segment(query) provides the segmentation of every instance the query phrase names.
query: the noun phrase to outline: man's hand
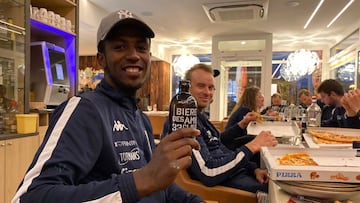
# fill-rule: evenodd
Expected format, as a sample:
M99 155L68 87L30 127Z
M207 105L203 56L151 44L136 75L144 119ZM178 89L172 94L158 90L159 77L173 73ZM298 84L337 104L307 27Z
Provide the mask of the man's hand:
M257 168L256 170L255 168L254 174L259 183L264 184L268 183L269 182L268 171L264 169Z
M351 90L347 92L349 93L345 93L341 101L342 103L342 105L345 109L348 116L355 116L360 109L360 90L358 89L354 90Z
M253 140L245 145L248 149L254 153L259 152L261 147L266 146L271 146L273 147L277 145L278 143L277 139L272 135L270 131L261 131Z
M164 137L158 145L149 163L144 167L138 170L133 173L136 186L139 193L142 197L157 191L164 189L172 183L180 170L188 168L191 164L192 160L191 157L192 153L192 149L200 149L199 143L193 138L200 135L200 131L195 129L185 128L187 129L181 129L170 134Z
M278 112L271 109L269 109L268 111L267 109L266 115L271 116L277 116L280 114Z

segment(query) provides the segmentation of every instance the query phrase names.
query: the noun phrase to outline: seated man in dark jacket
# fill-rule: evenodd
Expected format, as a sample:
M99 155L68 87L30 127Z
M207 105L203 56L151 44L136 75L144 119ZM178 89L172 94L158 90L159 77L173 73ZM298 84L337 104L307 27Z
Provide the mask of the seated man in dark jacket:
M351 127L352 120L353 118L349 117L349 118L345 116L346 109L342 105L341 101L344 95L344 90L342 85L337 81L333 79L329 79L323 81L318 87L317 91L320 96L322 101L326 105L322 108L321 121L321 127Z
M233 151L227 148L220 140L220 134L207 118L203 114L203 109L209 105L212 99L215 90L214 85L213 69L209 66L204 64L197 64L186 72L185 79L191 81L190 92L197 102L198 107L197 122L197 129L201 132L200 136L196 138L200 145L200 151L193 150L192 157L192 165L187 169L191 178L196 179L208 186L222 185L236 188L252 192L260 191L267 191L267 184L268 180L267 171L259 168L254 162L249 161L255 153L259 152L262 146L275 146L277 143L276 138L268 131L262 132L251 141L246 144L239 147ZM168 132L169 124L167 121L164 126L163 137ZM236 124L232 129L239 128ZM226 131L221 134L227 133L231 132Z

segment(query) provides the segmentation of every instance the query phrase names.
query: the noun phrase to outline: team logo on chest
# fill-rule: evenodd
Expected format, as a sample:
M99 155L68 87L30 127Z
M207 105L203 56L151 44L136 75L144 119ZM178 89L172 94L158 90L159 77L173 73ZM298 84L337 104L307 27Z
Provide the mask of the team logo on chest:
M128 130L129 130L128 127L124 126L126 125L120 122L122 121L117 120L114 120L113 131L113 132L118 131L123 132L121 131Z

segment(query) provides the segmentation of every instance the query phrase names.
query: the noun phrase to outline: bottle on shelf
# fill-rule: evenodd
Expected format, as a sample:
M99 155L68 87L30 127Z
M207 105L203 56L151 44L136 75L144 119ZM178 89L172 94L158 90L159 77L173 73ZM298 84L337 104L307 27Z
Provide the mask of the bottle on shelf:
M197 126L197 103L194 97L190 94L189 90L190 86L190 82L186 80L182 80L180 81L179 82L179 93L175 95L172 99L170 103L169 114L169 123L170 121L169 129L169 133L170 133L179 129L184 128L196 128Z
M321 119L321 109L317 104L316 102L317 100L316 96L313 96L312 99L312 104L307 108L308 126L309 127L320 127Z
M17 131L16 115L17 113L16 105L16 101L11 99L9 108L6 113L5 111L4 118L4 129L5 133L16 133Z

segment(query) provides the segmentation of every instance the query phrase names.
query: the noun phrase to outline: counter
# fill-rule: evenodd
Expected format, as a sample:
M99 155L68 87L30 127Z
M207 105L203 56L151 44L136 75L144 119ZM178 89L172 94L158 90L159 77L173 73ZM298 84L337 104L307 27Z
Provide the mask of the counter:
M12 139L26 137L31 136L35 136L39 134L37 131L36 133L32 133L20 134L15 133L9 134L0 134L0 140L3 140Z

